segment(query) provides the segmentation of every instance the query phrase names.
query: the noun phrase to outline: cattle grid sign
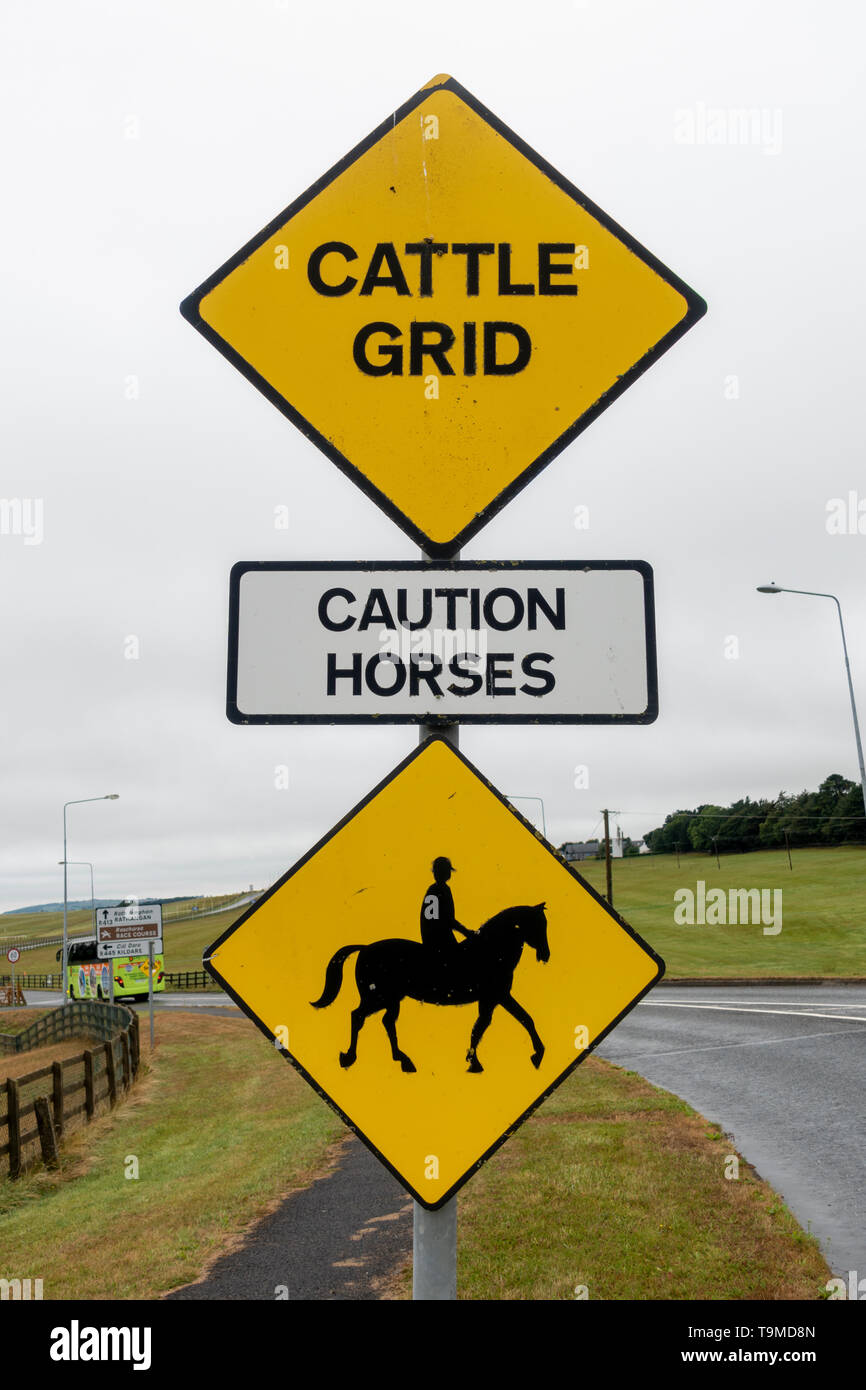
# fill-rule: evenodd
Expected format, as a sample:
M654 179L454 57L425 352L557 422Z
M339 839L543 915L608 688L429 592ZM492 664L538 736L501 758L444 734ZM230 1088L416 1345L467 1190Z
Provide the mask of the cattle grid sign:
M652 570L644 562L476 562L457 563L239 563L231 576L227 713L235 723L601 723L649 723L658 713Z

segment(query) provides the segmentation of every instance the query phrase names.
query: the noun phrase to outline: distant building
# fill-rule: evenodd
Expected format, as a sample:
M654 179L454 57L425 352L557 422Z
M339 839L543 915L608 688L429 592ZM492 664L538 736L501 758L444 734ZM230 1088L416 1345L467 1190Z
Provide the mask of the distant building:
M576 862L597 857L599 845L597 840L586 842L566 842L560 846L560 854L569 862Z

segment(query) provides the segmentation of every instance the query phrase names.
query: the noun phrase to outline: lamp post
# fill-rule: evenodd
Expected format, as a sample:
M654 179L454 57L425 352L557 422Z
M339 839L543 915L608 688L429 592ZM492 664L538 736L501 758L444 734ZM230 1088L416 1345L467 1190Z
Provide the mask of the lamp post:
M866 812L866 775L861 738L856 706L841 608L838 598L832 594L814 591L806 591L784 588L773 584L757 587L757 592L770 594L791 593L809 596L824 597L832 600L836 605L840 626L846 675L851 705L864 806L864 812Z
M541 807L542 828L544 839L547 840L546 822L544 804L542 798L537 796L509 796L508 800L512 802L516 800L532 800L538 802Z
M95 933L95 900L94 889L93 864L89 861L67 861L72 866L85 866L90 869L92 925ZM57 861L61 865L63 861Z
M68 937L68 871L67 848L67 819L66 814L68 806L75 804L82 804L107 799L115 800L119 798L119 794L108 794L103 796L73 800L64 804L63 809L63 859L64 877L63 938L61 962L61 984L64 1006L68 1001L67 975Z

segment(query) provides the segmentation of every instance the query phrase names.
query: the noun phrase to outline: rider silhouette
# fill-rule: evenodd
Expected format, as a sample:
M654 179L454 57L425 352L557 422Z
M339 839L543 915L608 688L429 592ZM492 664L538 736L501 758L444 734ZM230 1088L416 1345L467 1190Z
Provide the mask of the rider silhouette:
M455 930L468 938L475 934L456 920L453 898L447 883L454 869L447 857L437 857L433 862L434 883L428 888L422 904L420 920L422 944L434 953L440 964L447 964L454 961L458 945L454 937Z

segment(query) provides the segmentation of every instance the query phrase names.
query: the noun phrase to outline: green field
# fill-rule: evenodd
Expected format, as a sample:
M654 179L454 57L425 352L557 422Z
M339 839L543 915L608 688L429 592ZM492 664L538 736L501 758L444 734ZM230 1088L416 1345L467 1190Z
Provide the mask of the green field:
M214 941L241 913L236 910L198 917L192 909L215 900L190 899L187 903L169 904L173 914L178 911L189 912L189 917L178 922L164 920L163 933L167 971L201 970L203 949ZM0 974L8 973L9 968L5 961L4 942L13 936L35 938L62 934L62 911L0 917L0 950L4 951L0 963ZM24 951L16 967L16 973L44 974L57 972L56 946ZM92 929L91 913L89 909L68 914L70 936L88 934ZM236 901L241 894L224 895L228 901Z
M721 857L719 868L714 857L700 854L681 855L679 866L675 855L641 856L613 861L613 899L616 910L665 959L668 977L866 976L866 849L842 847L821 849L793 849L791 870L784 851L769 851ZM781 890L782 925L778 934L764 934L762 925L679 925L674 921L675 891L688 887L695 894L698 880L710 888ZM592 859L574 867L601 895L605 893L605 862Z
M678 867L676 855L641 856L614 860L614 908L665 959L668 977L761 977L784 976L837 977L866 976L866 849L851 847L792 850L792 870L782 850L722 856L720 869L711 855L683 854ZM711 888L780 890L782 921L778 934L765 934L762 925L679 925L674 921L675 892L686 887L695 892L699 879ZM202 952L241 914L231 911L164 925L166 969L171 972L201 969ZM11 923L27 922L31 936L57 929L58 913L16 918L0 917L0 944ZM55 947L25 952L17 969L35 973L56 972ZM604 861L590 860L574 867L600 893L605 894ZM89 913L76 913L78 927L89 927ZM405 933L412 936L416 924L407 918Z

